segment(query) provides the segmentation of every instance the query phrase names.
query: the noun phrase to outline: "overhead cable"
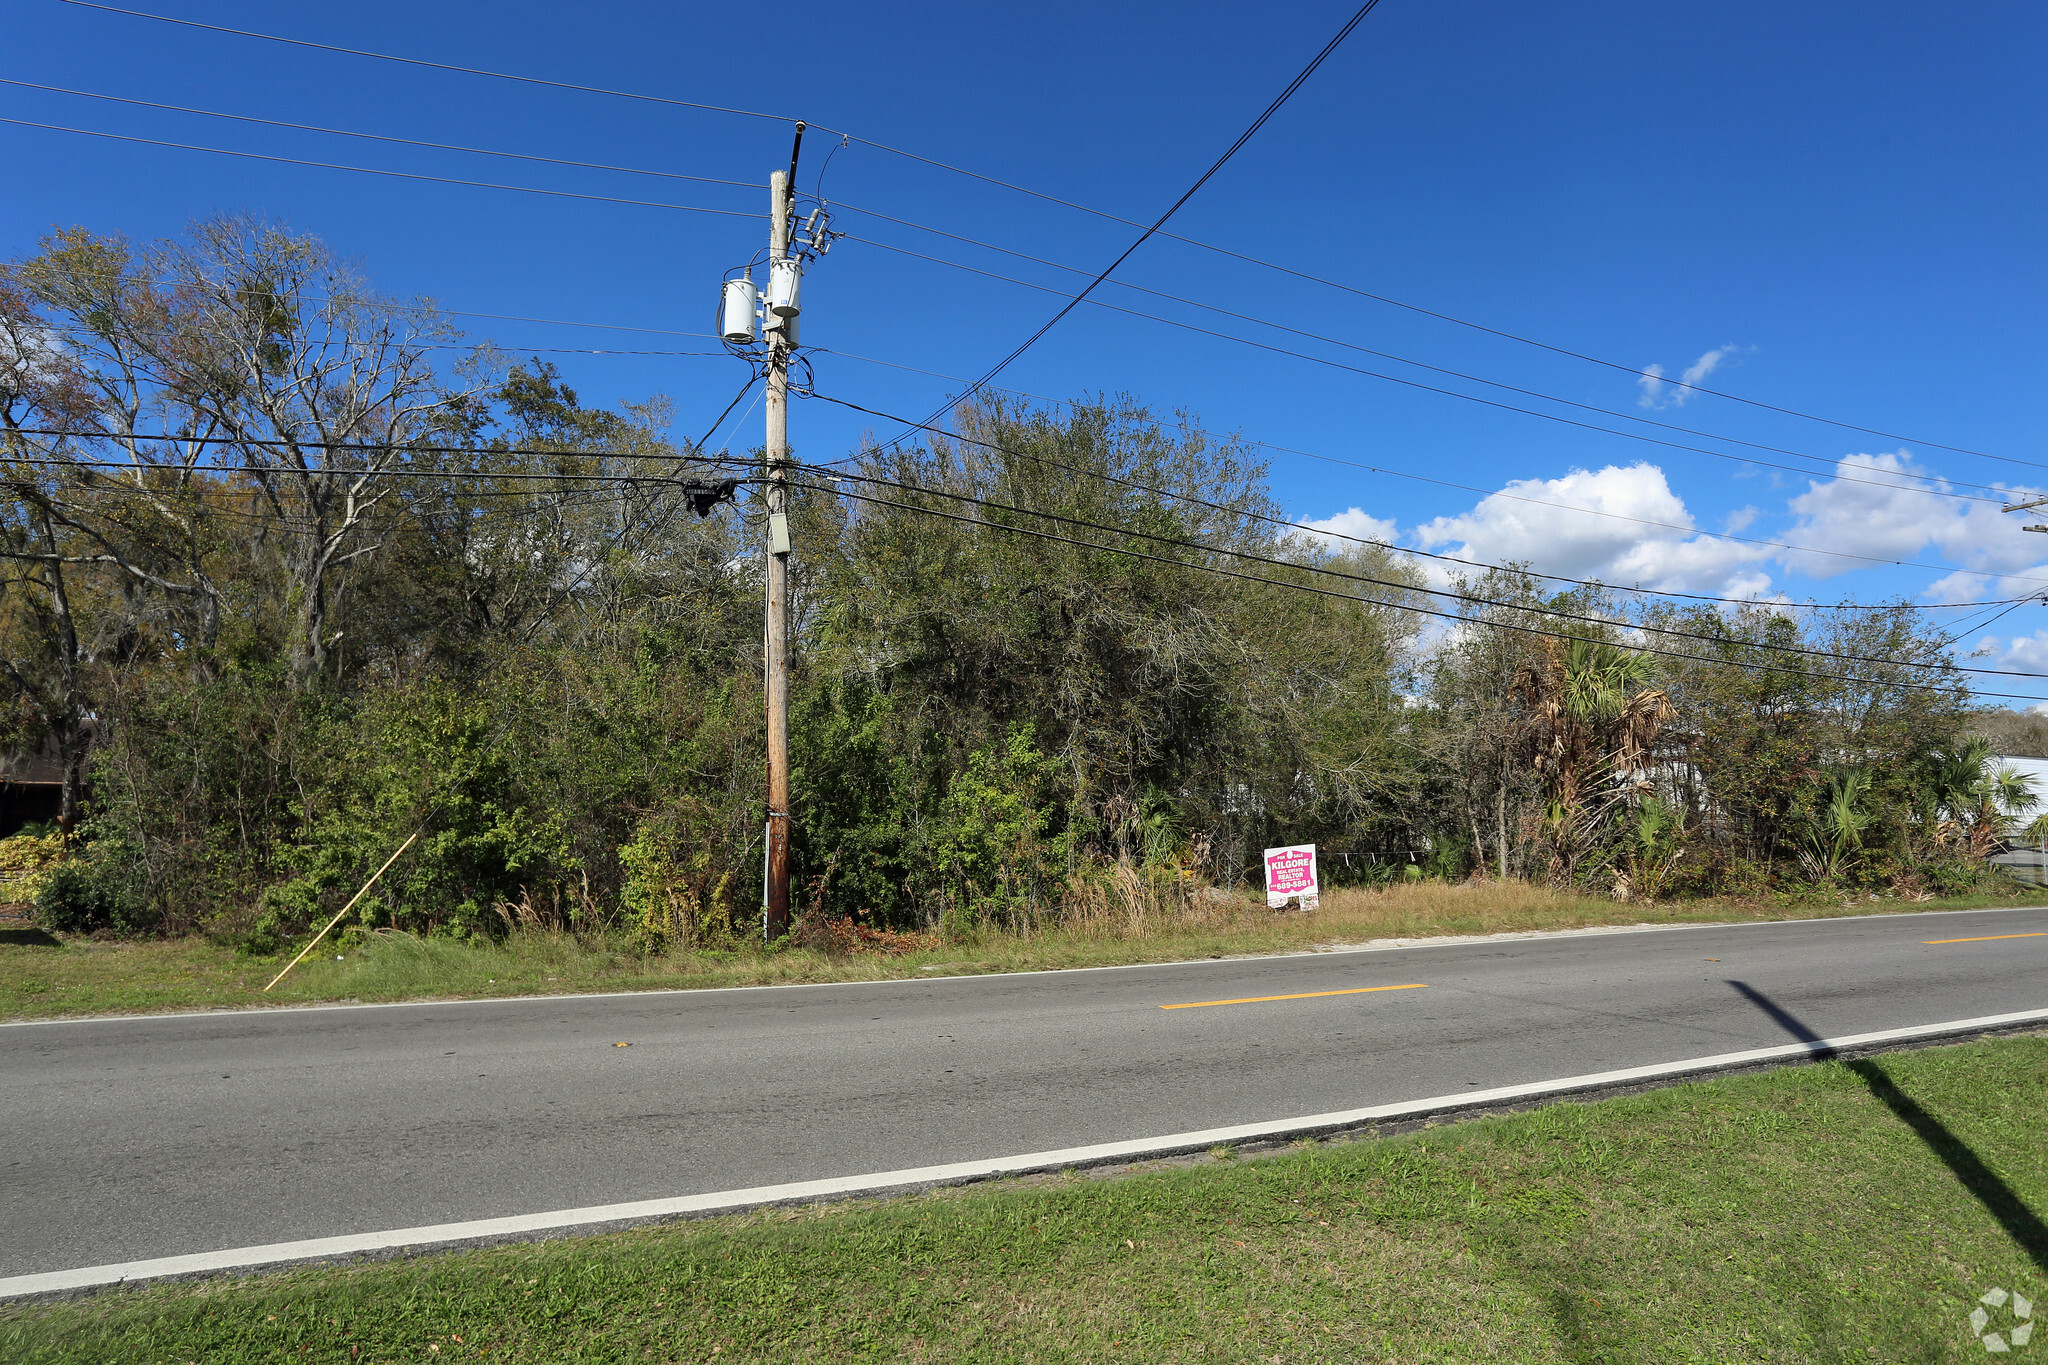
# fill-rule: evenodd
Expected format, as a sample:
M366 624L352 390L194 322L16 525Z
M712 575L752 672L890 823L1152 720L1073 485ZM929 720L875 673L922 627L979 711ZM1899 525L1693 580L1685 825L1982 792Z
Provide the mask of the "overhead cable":
M757 190L766 188L765 184L643 169L530 154L450 144L221 112L0 77L1 84L152 109L183 113L225 120L400 145L554 165Z
M1755 605L1757 600L1641 587L1630 587L1475 560L1400 545L1396 543L1311 527L1301 521L1279 518L1085 468L959 433L927 426L923 429L952 439L1093 479L1297 532L1488 571L1517 572L1548 581L1669 598L1737 605ZM1998 605L1974 600L1969 602L1921 604L1815 603L1799 604L1802 610L1931 610ZM811 397L893 421L907 420L815 391ZM2037 595L2007 600L2022 603L2039 600Z
M420 173L350 165L227 149L2 117L0 123L112 140L285 164L468 187L485 188L527 194L713 215L758 219L766 216L760 213L652 201L464 179ZM83 0L64 0L68 3L79 3Z
M208 436L11 426L0 428L0 434L10 433L56 438L126 442L156 442L185 445L227 445L285 449L386 450L407 454L506 455L589 458L648 458L691 463L719 463L719 458L700 454L638 454L620 451L587 452L557 449L414 443L406 441L340 441L232 436Z
M1449 612L1407 603L1359 597L1355 594L1187 561L978 517L884 499L818 484L803 483L795 485L813 491L933 517L1071 545L1077 547L1349 602L1358 605L1433 617L1469 627L1488 627L1565 640L1582 640L1587 638L1494 619L1477 620ZM1894 680L1886 681L1734 659L1708 657L1641 645L1622 645L1632 651L1693 662L1857 684L1925 691L1952 692L1941 684ZM1660 628L1618 621L1601 624L1651 635L1667 633ZM2048 701L2044 697L1969 690L1972 695L2035 702ZM1539 605L1508 604L1510 610L1540 617L1554 614ZM1719 638L1713 642L1744 649L1769 648L1755 642ZM1115 528L1100 528L1112 534L1128 534ZM1884 661L1890 666L1910 666L1894 661Z
M1469 591L1444 589L1380 578L1344 569L1280 559L1228 547L1121 526L1115 526L980 497L868 475L842 473L831 477L887 486L902 491L972 504L983 509L1035 517L1070 526L1213 554L1275 568L1294 570L1374 586L1444 598L1474 606L1512 610L1527 609L1524 605L1485 597ZM1766 643L1751 643L1748 647L1842 661L2032 679L2048 680L2048 674L1964 666L1947 659L1925 663ZM1540 610L1555 618L1597 625L1625 625L1610 618L1545 606ZM1670 637L1725 644L1728 638L1663 626L1643 627Z
M1223 256L1414 313L1630 375L1638 380L1646 376L1644 367L1617 362L1418 305L1163 229L1155 235ZM2030 463L1974 449L1905 435L1750 398L1684 380L1659 376L1661 382L1679 389L1818 423L1910 444L1999 461ZM1143 223L856 135L854 142L1122 225L1141 228Z
M1833 463L1833 457L1818 456L1572 400L1418 360L1122 280L1110 280L1110 285L1263 327L1475 383L1619 419L1798 458ZM1086 275L1085 269L841 202L837 207L1074 274ZM843 239L1067 298L1066 291L868 238L842 233ZM1124 308L1091 298L1089 303L1177 327L1190 327L1174 319ZM2048 463L2007 456L1984 455L1987 459L2037 469L2048 469ZM1959 486L1989 488L1994 486L1956 481Z
M301 468L263 467L262 473L345 479L430 479L448 481L468 479L593 483L660 483L676 481L664 475L592 474L561 471L474 470L453 469L440 470L399 467L375 468ZM0 466L15 465L52 469L82 469L102 472L148 474L204 474L223 476L244 472L240 467L149 463L132 461L96 460L56 455L0 454ZM706 456L702 463L730 467L748 462ZM477 454L504 453L478 449ZM142 485L145 491L165 492ZM575 452L549 452L566 456Z
M1379 0L1365 0L1364 4L1199 178L1116 258L1075 295L1046 322L972 384L966 392L951 399L927 420L936 421L989 383L1063 319L1147 241L1234 157L1302 86L1377 4Z
M80 7L287 45L584 93L789 123L798 121L794 116L742 109L425 60L211 24L84 0L63 0ZM1148 233L1428 317L1641 378L1644 367L1614 361L1404 301L1153 226ZM856 136L809 119L810 127L891 154L1126 226L1145 227L1141 222L874 140ZM1749 398L1679 379L1661 379L1672 387L1798 418L1915 445L1996 460L2010 459L1970 448L1918 438ZM1345 33L1363 17L1363 10L1346 26Z
M1790 457L1832 464L1831 458L1697 429L1573 400L1433 364L1121 280L1109 280L1117 287L1436 373L1626 421L1704 437ZM0 77L0 84L206 117L379 142L612 172L754 189L762 188L752 183L435 142L250 116L131 98ZM1067 272L1085 275L1087 270L842 201L840 208ZM852 241L1068 298L1064 291L872 239L848 236ZM1091 304L1173 326L1188 327L1175 320L1090 299ZM1983 456L2012 464L2048 470L2048 463L2002 456ZM1204 334L1257 345L1222 333L1190 328ZM1957 486L1985 488L1989 485L1961 483Z
M1476 494L1484 498L1499 498L1671 530L1769 548L1899 567L1916 567L1981 578L2048 585L2048 580L1988 571L1976 571L1909 560L1898 560L1763 540L1731 533L1705 532L1696 527L1662 522L1563 503L1559 503L1437 479L1332 456L1255 441L1254 445L1267 449ZM810 395L894 422L901 422L946 438L1003 449L939 427L820 394Z
M492 78L582 93L589 93L650 103L708 111L786 123L795 123L794 117L607 88L513 74L286 37L162 15L85 0L63 0L75 6L293 46L368 58L412 66Z
M1276 354L1415 389L1561 424L1686 452L1812 477L1823 471L1797 467L1610 427L1445 388L1311 354L1094 299L1086 299L1096 306ZM1072 301L1070 307L1083 301L1085 295L1067 295L1065 291L951 261L871 239L848 235L846 240L877 246L905 255L1068 298ZM1925 493L1964 500L2002 505L2007 501L2006 496L1989 497L1943 490L1931 490L1910 485L1862 478L1836 473L1829 476L1843 481ZM1537 393L1533 396L1634 421L1647 420ZM1838 466L1840 462L1795 451L1782 452L1815 462L1826 462ZM1535 393L1495 381L1479 379L1475 381L1520 393ZM1459 373L1394 356L1390 358L1447 374ZM986 382L973 383L953 404L963 401ZM1709 435L1709 439L1731 440L1734 444L1755 445L1750 442ZM1992 485L1960 483L1959 487L1996 488ZM950 409L949 405L934 416L934 420ZM1690 428L1670 427L1680 432ZM1777 450L1774 446L1757 448ZM1462 378L1475 378L1460 374Z

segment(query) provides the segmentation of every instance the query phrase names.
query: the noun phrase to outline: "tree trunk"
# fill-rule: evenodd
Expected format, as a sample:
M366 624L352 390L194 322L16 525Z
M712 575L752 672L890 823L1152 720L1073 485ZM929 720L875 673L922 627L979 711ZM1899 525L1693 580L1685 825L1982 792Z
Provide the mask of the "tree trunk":
M301 557L295 568L293 590L298 602L290 655L290 679L295 690L306 691L316 686L324 675L328 661L328 643L326 636L328 605L325 589L324 557L316 545Z
M51 562L45 574L56 631L58 690L54 712L45 721L58 748L61 771L58 829L68 844L78 822L86 754L90 743L92 724L85 716L79 676L80 650L76 621L72 613L65 573L61 564ZM41 524L45 543L54 548L58 543L47 515Z
M1508 845L1506 813L1507 783L1505 773L1496 791L1496 847L1500 878L1505 881L1508 876Z
M87 765L95 732L92 722L73 718L59 726L55 735L60 765L60 803L56 822L59 832L67 843L73 836L82 812Z

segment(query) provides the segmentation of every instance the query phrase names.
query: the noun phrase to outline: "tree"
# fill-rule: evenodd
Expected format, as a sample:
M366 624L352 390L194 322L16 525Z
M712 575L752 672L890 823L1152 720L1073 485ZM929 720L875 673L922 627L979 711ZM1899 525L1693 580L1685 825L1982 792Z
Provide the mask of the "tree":
M271 513L285 583L290 677L302 689L325 677L333 645L346 633L346 612L330 588L335 569L380 547L369 535L372 517L423 444L456 427L458 414L489 384L490 353L478 352L444 374L433 363L432 351L459 335L427 303L400 304L372 292L361 276L314 239L240 215L206 220L156 258L178 304L164 360L177 378L192 421L218 431Z
M1649 656L1597 640L1576 638L1543 640L1541 664L1525 669L1514 689L1527 705L1521 743L1544 787L1543 835L1550 856L1552 881L1569 885L1601 840L1608 818L1626 798L1648 790L1647 772L1658 733L1673 711L1665 691L1647 684L1654 667Z
M1553 629L1557 619L1544 614L1545 608L1586 612L1607 606L1604 599L1566 594L1546 603L1535 580L1514 567L1489 571L1476 579L1454 578L1463 625L1437 646L1427 674L1431 713L1423 737L1444 808L1437 820L1471 832L1475 858L1503 880L1520 868L1526 810L1540 799L1540 789L1522 748L1525 700L1516 690L1516 680L1543 662L1540 638L1525 629Z
M1876 817L1866 804L1870 788L1870 774L1862 768L1834 774L1828 781L1824 802L1812 822L1805 847L1800 850L1800 857L1816 878L1831 880L1841 875L1851 855L1862 848L1864 836Z
M123 572L195 605L193 638L202 649L214 643L221 595L207 561L220 540L210 495L232 472L254 494L250 511L267 522L253 549L276 567L290 677L303 690L327 675L332 648L348 629L335 571L378 549L373 516L436 433L457 429L462 413L488 384L493 357L482 349L444 369L433 359L459 335L425 302L402 304L375 294L360 275L317 240L246 216L228 215L196 222L185 238L139 251L120 238L61 231L14 274L48 311L47 326L63 359L78 434L46 441L40 453L68 466L75 487L60 509ZM150 516L120 515L96 493L117 490Z

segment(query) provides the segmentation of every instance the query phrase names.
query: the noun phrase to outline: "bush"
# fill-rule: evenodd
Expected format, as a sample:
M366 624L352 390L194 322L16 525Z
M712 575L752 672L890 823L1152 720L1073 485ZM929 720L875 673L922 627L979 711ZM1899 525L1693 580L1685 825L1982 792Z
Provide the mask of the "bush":
M63 860L65 849L63 836L44 827L29 826L14 836L0 840L0 903L34 905L51 868Z
M157 927L157 917L151 911L139 857L132 845L99 845L89 855L57 863L43 873L35 905L37 922L49 930L71 933L112 932L126 934L146 932Z

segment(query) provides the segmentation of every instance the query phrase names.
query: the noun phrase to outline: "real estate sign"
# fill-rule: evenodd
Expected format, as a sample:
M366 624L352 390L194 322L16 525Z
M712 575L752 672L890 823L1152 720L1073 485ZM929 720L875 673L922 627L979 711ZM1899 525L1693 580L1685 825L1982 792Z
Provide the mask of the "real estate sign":
M1283 908L1291 897L1299 897L1303 911L1317 909L1319 893L1315 844L1267 848L1264 852L1267 888L1267 902L1270 908Z

